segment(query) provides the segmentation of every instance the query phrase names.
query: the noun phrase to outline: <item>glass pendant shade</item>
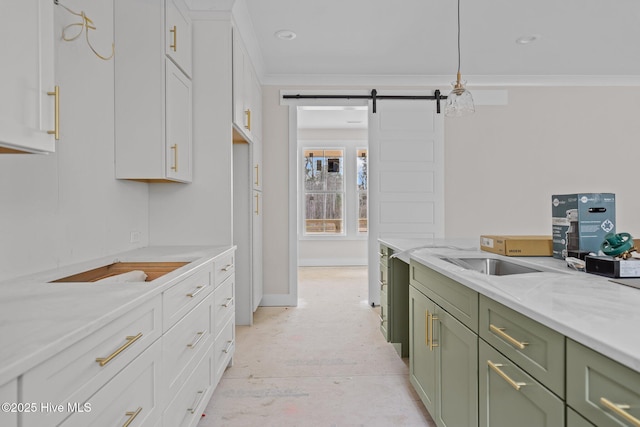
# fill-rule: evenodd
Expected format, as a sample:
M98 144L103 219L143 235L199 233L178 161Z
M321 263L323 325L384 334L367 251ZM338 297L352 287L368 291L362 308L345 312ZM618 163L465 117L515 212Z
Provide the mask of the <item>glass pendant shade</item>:
M452 83L453 88L447 96L447 99L445 109L445 116L450 117L460 117L472 114L475 112L474 102L470 91L465 88L466 81L460 80L460 75L458 75L458 80Z

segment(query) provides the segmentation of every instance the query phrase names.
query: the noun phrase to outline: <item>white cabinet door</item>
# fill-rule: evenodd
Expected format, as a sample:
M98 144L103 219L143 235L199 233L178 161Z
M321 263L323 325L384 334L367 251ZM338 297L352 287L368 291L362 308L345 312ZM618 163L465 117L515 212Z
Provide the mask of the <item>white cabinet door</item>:
M192 181L192 116L191 93L191 81L168 59L166 65L166 173L167 177L175 181L188 182Z
M181 0L166 0L165 13L165 53L189 76L191 76L192 71L192 30L191 23L186 6Z
M55 98L47 94L54 91L54 62L53 1L45 0L23 0L3 2L0 18L0 38L3 42L3 56L0 85L0 153L25 152L55 152L55 136L47 133L55 127L54 112Z
M251 147L252 151L253 169L253 189L255 190L262 191L263 179L263 172L262 157L263 148L261 140L257 138Z
M237 32L234 30L233 37L233 122L236 128L245 139L249 142L255 142L255 140L261 138L262 119L261 114L261 106L262 102L260 85L253 68L246 50Z

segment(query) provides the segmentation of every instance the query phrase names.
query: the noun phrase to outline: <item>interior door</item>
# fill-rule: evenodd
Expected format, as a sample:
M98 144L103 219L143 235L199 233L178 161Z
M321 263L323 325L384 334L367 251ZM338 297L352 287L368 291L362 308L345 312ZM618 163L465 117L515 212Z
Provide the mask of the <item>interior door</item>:
M378 278L378 238L444 238L444 114L436 114L436 102L421 100L378 100L375 114L370 101L369 110L369 242L368 254L369 274L369 303L379 305Z

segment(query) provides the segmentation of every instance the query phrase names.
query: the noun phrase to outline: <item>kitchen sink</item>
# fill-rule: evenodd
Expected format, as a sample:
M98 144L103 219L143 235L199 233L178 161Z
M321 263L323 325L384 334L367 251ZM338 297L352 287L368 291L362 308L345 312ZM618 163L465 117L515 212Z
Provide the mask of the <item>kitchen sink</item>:
M476 271L488 275L503 276L508 275L529 273L542 272L541 270L525 266L501 259L491 258L465 258L443 257L441 259L466 269Z

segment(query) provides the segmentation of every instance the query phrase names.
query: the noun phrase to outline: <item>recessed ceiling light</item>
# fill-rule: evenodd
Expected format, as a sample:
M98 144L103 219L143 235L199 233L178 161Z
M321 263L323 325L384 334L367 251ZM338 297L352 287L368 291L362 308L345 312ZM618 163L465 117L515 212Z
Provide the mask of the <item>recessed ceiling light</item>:
M516 43L522 45L529 44L534 42L540 38L540 35L525 35L527 36L522 36L516 39Z
M289 30L278 30L274 35L274 36L283 40L291 40L295 39L298 35L294 32Z

